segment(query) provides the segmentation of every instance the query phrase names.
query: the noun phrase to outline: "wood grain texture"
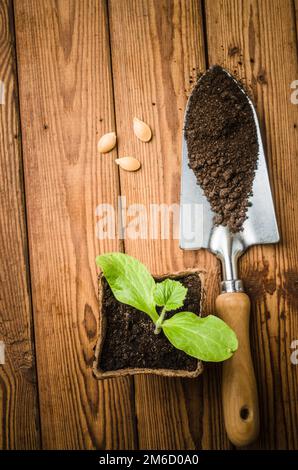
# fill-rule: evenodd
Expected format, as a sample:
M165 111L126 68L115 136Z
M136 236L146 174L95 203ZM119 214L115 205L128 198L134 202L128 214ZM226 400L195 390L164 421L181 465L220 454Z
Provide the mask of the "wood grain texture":
M297 136L298 106L291 103L291 82L298 78L297 61L297 49L294 10L292 1L268 0L243 2L236 0L211 0L205 4L209 60L210 64L219 63L242 78L253 95L263 130L269 172L282 242L275 246L253 247L242 259L240 271L252 303L251 327L253 356L256 369L260 400L261 422L261 435L254 447L286 449L293 449L298 447L298 367L292 364L290 358L292 341L297 339L298 326L297 321L297 200L297 159L298 141Z
M4 342L5 348L5 364L0 366L0 449L39 449L39 425L34 348L32 334L32 316L30 300L29 271L27 260L27 239L25 221L20 133L18 110L18 98L12 15L12 6L10 1L6 0L0 3L0 78L4 85L4 100L0 107L0 215L1 219L0 232L0 252L1 266L0 283L1 287L0 304L0 340Z
M95 382L91 369L97 333L98 310L95 254L123 248L118 240L96 240L95 227L98 218L94 209L102 202L116 206L120 187L127 204L179 203L181 134L186 99L198 72L205 70L205 52L210 63L220 63L244 80L256 102L267 150L267 159L282 240L277 247L254 247L243 257L240 270L252 302L251 328L253 353L259 391L261 418L261 437L251 448L298 448L298 367L290 362L291 342L297 339L297 146L298 106L290 103L291 82L297 79L297 36L298 0L205 0L207 48L204 44L200 3L196 0L15 0L18 62L34 322L36 340L43 447L67 449L132 449L137 447L163 449L231 449L224 429L220 384L221 365L208 366L201 377L194 379L135 378L135 398L132 378ZM32 328L20 142L11 2L3 0L0 6L0 79L6 83L6 105L0 105L0 206L1 210L0 247L1 264L0 337L6 344L6 365L0 367L0 448L34 449L40 446L38 409L32 339ZM125 241L126 251L142 260L156 274L196 267L206 271L206 292L205 313L214 313L219 281L219 264L213 256L204 252L181 252L177 240L138 240ZM95 154L99 135L114 129L117 123L120 151L99 157ZM135 174L119 173L113 161L117 154L138 156L143 168ZM131 129L134 115L151 124L155 136L149 144L138 142Z
M135 447L134 418L132 381L127 378L97 382L92 375L93 348L97 337L98 308L95 257L99 252L118 249L120 244L116 240L98 240L95 233L96 217L95 211L98 204L105 203L116 205L119 188L117 172L113 163L114 153L98 157L96 148L98 136L114 129L114 121L105 2L94 0L42 0L16 0L15 5L21 110L32 282L43 445L45 449L59 448L64 449L131 449Z
M292 0L294 1L293 6L296 22L296 39L298 43L298 0Z
M144 204L148 211L150 204L179 204L180 180L181 138L184 112L187 96L198 72L205 70L205 62L200 4L196 1L170 1L110 0L109 8L112 62L117 130L119 137L119 156L130 155L138 157L142 164L141 170L134 174L120 171L121 194L126 197L127 206L131 204ZM139 443L140 448L167 449L188 449L215 446L219 440L221 447L229 446L223 431L223 423L219 419L221 412L220 387L214 367L203 382L201 378L192 381L147 377L135 377L135 393ZM216 260L206 253L183 253L175 239L161 240L159 227L159 239L125 239L125 250L145 263L153 273L160 274L195 267L209 269L206 288L216 292L218 283L218 268ZM141 118L153 128L153 140L146 144L137 140L132 131L133 117ZM210 311L213 306L212 300L206 306L206 311ZM211 402L208 395L211 388L213 392ZM212 404L212 409L205 413L205 408ZM203 407L203 386L206 399ZM127 223L133 219L128 216Z

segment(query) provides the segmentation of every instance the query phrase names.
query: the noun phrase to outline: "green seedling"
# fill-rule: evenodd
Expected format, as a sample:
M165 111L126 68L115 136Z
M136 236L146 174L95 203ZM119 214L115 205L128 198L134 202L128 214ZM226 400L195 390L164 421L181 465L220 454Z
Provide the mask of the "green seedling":
M167 338L177 349L182 350L187 354L203 361L218 362L229 359L238 347L237 337L232 329L223 321L214 315L210 315L202 318L192 312L185 311L177 313L169 318L166 317L167 312L176 310L182 307L188 290L179 281L168 279L157 283L144 265L136 259L128 255L116 252L101 255L96 258L97 264L101 269L116 299L120 302L131 306L147 314L155 325L154 333L158 334L162 331Z

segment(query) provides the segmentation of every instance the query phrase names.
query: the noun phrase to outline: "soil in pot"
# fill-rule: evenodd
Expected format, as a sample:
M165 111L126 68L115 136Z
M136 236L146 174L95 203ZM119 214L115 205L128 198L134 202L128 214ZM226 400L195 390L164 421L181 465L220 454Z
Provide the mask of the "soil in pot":
M102 315L105 315L106 321L106 332L98 366L103 371L113 371L121 369L135 369L139 368L158 369L165 369L195 371L197 367L198 363L197 359L191 357L182 351L175 349L161 331L158 335L154 334L154 325L150 318L144 313L132 307L121 303L116 300L106 280L103 280ZM201 283L198 274L191 273L180 277L174 277L189 289L183 307L175 312L168 312L167 318L180 311L189 311L199 314L200 310Z

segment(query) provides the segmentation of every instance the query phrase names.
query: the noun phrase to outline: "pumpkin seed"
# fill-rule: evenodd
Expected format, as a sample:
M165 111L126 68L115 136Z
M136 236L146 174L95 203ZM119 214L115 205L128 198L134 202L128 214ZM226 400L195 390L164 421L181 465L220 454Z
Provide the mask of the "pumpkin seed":
M98 142L97 147L99 153L106 153L110 151L115 147L117 138L116 139L116 134L115 132L111 132L106 134L105 134L100 138Z
M140 161L133 157L128 156L126 157L122 157L115 160L115 161L123 170L130 171L137 171L141 166L141 165Z
M150 141L152 137L152 133L151 129L148 124L135 117L133 120L133 128L134 132L138 139L144 142L148 142Z

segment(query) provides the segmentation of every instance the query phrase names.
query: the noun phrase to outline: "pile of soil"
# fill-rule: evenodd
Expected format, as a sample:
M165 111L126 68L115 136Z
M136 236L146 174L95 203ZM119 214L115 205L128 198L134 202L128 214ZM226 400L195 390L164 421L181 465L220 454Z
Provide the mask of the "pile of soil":
M240 84L231 77L219 66L215 66L210 69L197 82L190 98L185 121L185 134L188 150L190 168L194 171L198 183L203 190L215 214L214 221L215 225L226 225L233 232L242 231L249 203L248 198L252 193L252 186L258 158L258 143L252 110Z
M99 364L99 368L104 371L110 371L128 368L135 368L168 369L194 371L197 367L197 360L189 356L182 351L175 349L165 336L162 331L158 335L154 334L154 325L150 318L144 313L132 307L121 303L116 300L106 280L103 278L103 295L102 314L105 315L107 324L106 332ZM177 279L185 286L189 289L183 307L175 312L168 312L167 319L179 311L189 311L199 314L200 310L200 299L201 287L199 277L194 274L190 274Z

